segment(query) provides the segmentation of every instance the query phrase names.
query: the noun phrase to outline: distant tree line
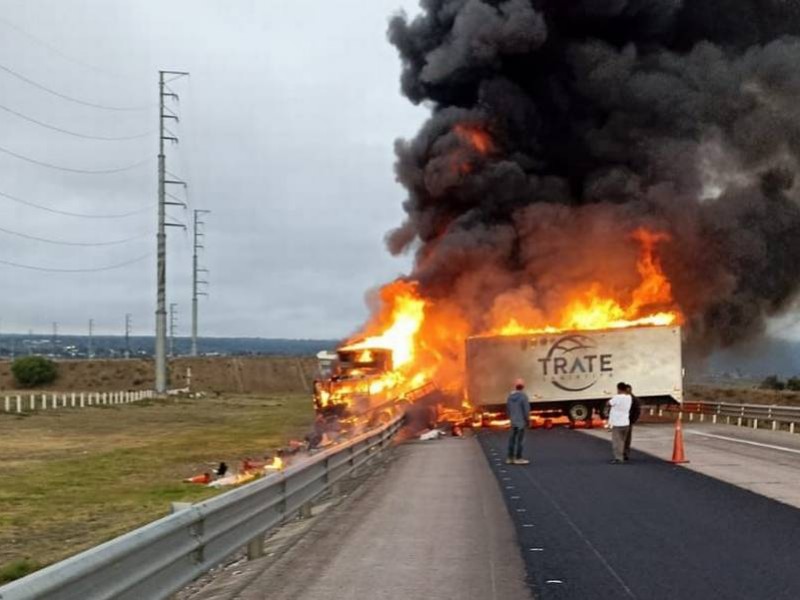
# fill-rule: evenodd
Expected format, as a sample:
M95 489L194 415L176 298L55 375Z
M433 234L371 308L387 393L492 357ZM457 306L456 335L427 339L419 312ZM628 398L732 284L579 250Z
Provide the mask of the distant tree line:
M787 379L785 381L776 375L770 375L763 380L760 386L761 389L774 390L780 391L781 390L800 391L800 377L795 376Z

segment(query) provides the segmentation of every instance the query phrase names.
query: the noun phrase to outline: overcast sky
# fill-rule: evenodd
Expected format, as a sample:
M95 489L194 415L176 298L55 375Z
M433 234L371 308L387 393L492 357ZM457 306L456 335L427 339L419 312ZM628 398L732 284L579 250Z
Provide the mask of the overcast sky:
M149 255L145 260L120 269L88 273L50 273L0 264L0 330L49 333L56 320L62 333L85 333L91 317L99 333L122 333L125 312L133 314L134 334L151 334L154 325L157 120L157 70L190 70L191 78L172 84L180 99L179 147L168 149L168 169L188 181L190 208L209 209L204 263L210 270L210 296L201 300L201 335L332 338L347 335L366 318L365 292L408 269L409 259L392 258L384 248L383 234L402 220L403 189L393 179L393 140L414 135L427 114L400 96L398 56L386 40L387 19L399 9L416 12L417 0L290 0L3 0L0 28L0 193L60 211L93 215L137 213L125 218L91 219L47 212L0 196L0 229L63 242L100 243L136 239L112 246L66 246L25 239L0 230L0 261L54 269L102 268ZM178 303L180 334L189 332L191 287L191 236L177 228L169 230L168 301ZM64 168L97 171L145 163L117 174L87 174L51 169L9 156L8 151ZM105 137L146 136L120 141L89 140L42 127L8 111L78 134ZM93 104L137 110L106 110L72 102L22 81L8 70L61 94ZM191 210L170 207L175 221L191 222Z

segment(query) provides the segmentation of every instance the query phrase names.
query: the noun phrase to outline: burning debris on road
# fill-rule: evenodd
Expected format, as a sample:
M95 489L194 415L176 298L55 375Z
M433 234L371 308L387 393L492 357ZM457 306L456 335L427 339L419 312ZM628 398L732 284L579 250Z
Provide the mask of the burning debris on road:
M332 389L318 392L318 407L341 403L358 413L350 385L398 399L428 383L459 396L464 382L464 341L473 336L609 329L647 325L682 325L689 348L700 356L716 346L735 344L762 332L766 318L788 309L800 285L800 211L797 180L800 125L796 96L800 86L800 12L794 3L753 0L710 2L700 0L639 2L596 0L423 0L421 14L412 20L401 13L392 19L388 33L403 62L402 89L411 101L431 106L433 114L414 139L397 141L397 178L408 190L405 222L387 236L391 253L416 252L410 275L377 291L378 308L365 328L342 348L353 368ZM337 387L345 401L333 399Z

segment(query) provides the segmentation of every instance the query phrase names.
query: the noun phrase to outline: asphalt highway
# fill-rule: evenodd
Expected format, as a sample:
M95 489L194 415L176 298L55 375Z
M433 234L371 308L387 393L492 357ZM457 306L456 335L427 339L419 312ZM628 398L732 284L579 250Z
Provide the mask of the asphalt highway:
M479 438L515 526L529 584L537 599L617 599L621 598L687 600L771 600L800 598L800 510L707 476L635 451L629 464L611 466L609 441L566 429L527 431L525 454L533 462L527 466L504 464L507 432L481 432Z

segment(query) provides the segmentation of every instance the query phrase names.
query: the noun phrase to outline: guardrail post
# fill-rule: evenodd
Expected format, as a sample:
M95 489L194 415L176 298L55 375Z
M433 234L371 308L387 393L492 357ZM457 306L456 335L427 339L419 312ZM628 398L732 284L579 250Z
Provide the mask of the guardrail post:
M299 511L299 517L302 519L311 519L313 512L313 503L310 501L302 505Z
M740 415L737 419L737 424L738 426L742 426L743 419L744 413L744 407L742 406L740 410Z
M66 408L67 406L67 401L68 401L66 392L65 394L64 392L62 395L62 407Z
M247 559L252 560L260 558L265 555L264 540L264 535L262 534L253 539L248 542L247 547Z
M71 406L73 409L76 405L76 394L77 393L73 392L71 394Z
M46 410L47 408L47 398L46 394L42 394L41 402L42 406L42 410Z
M33 394L29 395L30 409L31 412L35 411L35 395Z
M758 418L754 418L753 421L753 429L757 429L758 427Z
M795 424L794 422L790 422L789 427L789 432L793 434L794 434L795 430Z
M22 413L22 400L20 395L16 395L16 411L18 414Z
M85 397L84 392L82 392L80 393L79 404L81 408L84 408L85 404Z
M5 396L5 411L6 413L10 412L10 398L9 396Z

